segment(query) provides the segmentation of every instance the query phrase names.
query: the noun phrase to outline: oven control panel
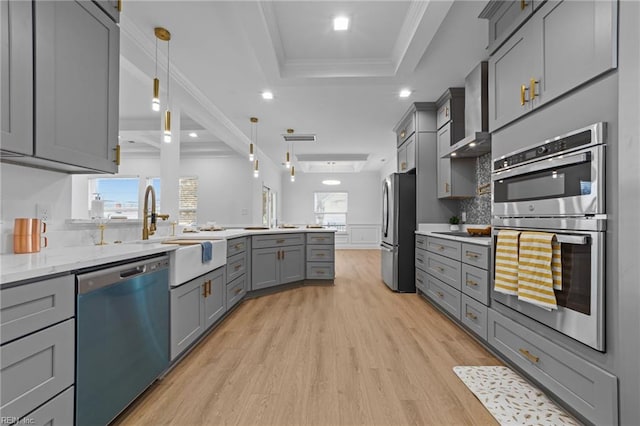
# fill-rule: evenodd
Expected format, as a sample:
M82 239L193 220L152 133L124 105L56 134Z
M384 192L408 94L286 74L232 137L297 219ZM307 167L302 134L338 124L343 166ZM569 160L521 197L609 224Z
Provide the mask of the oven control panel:
M547 141L543 144L494 160L494 171L510 168L520 164L527 163L533 160L559 155L565 152L572 151L579 147L591 144L592 140L592 133L589 129L584 131L568 136Z

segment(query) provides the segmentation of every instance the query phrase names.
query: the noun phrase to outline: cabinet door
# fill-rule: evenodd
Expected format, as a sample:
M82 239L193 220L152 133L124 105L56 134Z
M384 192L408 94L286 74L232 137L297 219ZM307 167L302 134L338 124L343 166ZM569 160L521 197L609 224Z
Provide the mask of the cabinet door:
M117 172L115 153L118 133L119 27L93 3L86 1L43 1L34 3L35 21L35 156L99 171L111 173Z
M263 248L259 249L254 249L252 252L251 268L252 274L252 290L255 290L274 286L279 284L279 274L280 252L283 248Z
M548 2L536 14L533 19L540 32L539 37L542 50L540 73L532 76L537 82L535 90L539 96L533 102L534 107L551 100L617 66L617 1L565 1Z
M407 171L414 170L416 167L416 154L415 133L405 142L406 150L406 157Z
M407 165L407 144L405 143L397 149L397 171L401 173L403 173L407 171L408 170Z
M33 155L33 54L32 31L32 2L26 1L2 0L0 4L1 66L0 76L1 84L1 93L0 100L2 149L22 154Z
M171 358L172 360L198 338L204 332L204 304L201 300L204 296L206 276L197 278L171 290Z
M529 88L530 80L540 74L540 48L535 26L530 24L524 26L511 37L489 60L489 127L492 132L531 110Z
M204 299L205 309L204 307L205 317L205 329L208 328L216 322L226 311L226 286L224 272L224 267L221 268L206 275L206 280L208 281L209 291Z
M303 280L305 272L305 259L304 246L289 246L281 249L280 272L280 284L288 283Z
M438 198L447 198L451 196L451 162L450 158L441 158L441 155L449 150L451 137L450 130L451 123L449 122L440 129L437 134L437 155L438 159L437 176Z
M26 415L18 424L26 424L34 426L74 425L74 415L75 411L74 407L74 387L72 386L34 411Z
M509 0L500 2L500 5L489 20L489 43L488 52L492 53L509 38L509 36L531 16L534 6L534 0ZM536 0L535 4L541 2Z

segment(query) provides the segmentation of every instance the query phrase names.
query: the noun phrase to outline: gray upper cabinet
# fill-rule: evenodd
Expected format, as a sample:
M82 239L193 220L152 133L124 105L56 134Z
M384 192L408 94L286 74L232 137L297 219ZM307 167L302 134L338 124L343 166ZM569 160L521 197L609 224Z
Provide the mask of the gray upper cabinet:
M617 66L617 1L560 1L546 1L533 15L489 60L489 119L490 131L494 131L536 108L545 104Z
M2 96L0 98L2 150L27 155L33 155L33 84L32 2L14 0L6 1L2 0L0 4L0 12L1 66L0 75Z
M92 0L99 5L102 10L110 16L110 18L116 22L119 22L120 14L122 6L122 0Z
M476 180L475 173L475 158L441 158L451 144L451 127L454 123L450 122L439 129L437 134L438 160L437 178L438 186L438 198L462 198L473 197L475 193Z
M479 17L489 19L489 45L487 49L490 54L494 53L509 37L515 31L532 15L534 8L534 0L500 0L489 2ZM536 8L542 1L535 0Z
M416 153L415 134L413 134L398 148L397 153L398 164L397 168L398 172L404 173L416 169Z
M35 76L35 156L92 171L117 173L118 99L119 71L119 27L95 3L83 1L34 2Z

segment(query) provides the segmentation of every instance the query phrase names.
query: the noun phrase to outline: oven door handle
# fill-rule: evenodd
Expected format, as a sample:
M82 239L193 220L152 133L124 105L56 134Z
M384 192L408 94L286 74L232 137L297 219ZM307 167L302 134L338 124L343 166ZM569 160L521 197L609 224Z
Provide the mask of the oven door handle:
M498 171L493 174L493 181L515 176L543 170L556 168L556 167L582 163L591 160L591 151L578 154L567 156L563 156L563 158L552 158L551 161L545 160L516 167L506 171Z
M589 236L583 235L568 235L556 234L556 239L558 243L562 243L576 245L587 245L590 239Z

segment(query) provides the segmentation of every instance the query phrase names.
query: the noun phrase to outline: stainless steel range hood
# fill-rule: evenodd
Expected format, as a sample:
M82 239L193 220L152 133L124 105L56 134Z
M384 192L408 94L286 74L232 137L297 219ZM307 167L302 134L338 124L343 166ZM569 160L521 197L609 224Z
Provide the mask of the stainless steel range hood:
M465 79L465 138L452 145L449 152L442 156L444 157L463 158L478 157L491 151L491 139L488 130L488 62L480 62L470 73Z

